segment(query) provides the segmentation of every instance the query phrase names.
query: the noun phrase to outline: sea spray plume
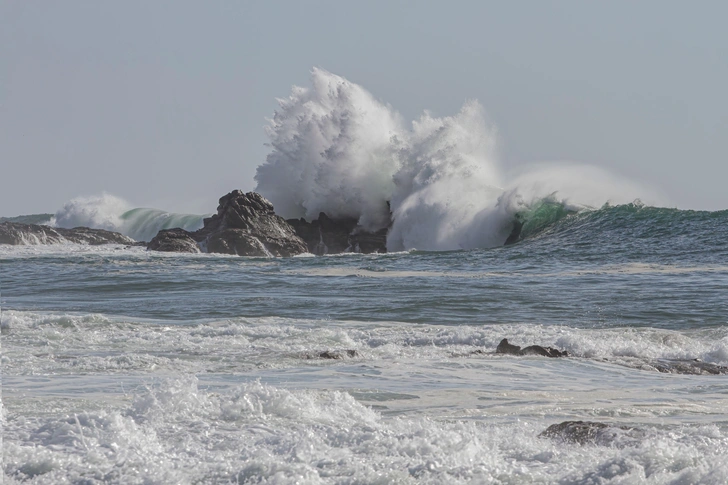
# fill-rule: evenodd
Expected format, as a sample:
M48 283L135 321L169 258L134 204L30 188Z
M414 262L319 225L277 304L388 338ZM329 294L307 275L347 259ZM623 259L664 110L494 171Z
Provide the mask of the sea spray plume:
M355 217L365 229L377 230L390 224L390 206L395 219L388 245L392 250L414 248L442 250L499 245L506 239L508 224L482 212L492 207L501 191L495 186L500 183L495 156L495 130L486 124L481 106L475 101L468 102L456 116L437 118L426 112L409 130L404 129L399 115L359 86L321 69L313 69L311 88L294 87L290 96L279 101L280 107L267 130L272 151L256 173L257 190L274 203L277 213L289 218L316 219L321 211L332 217Z
M388 106L381 103L361 87L322 69L314 68L311 74L312 88L294 87L289 98L278 100L280 107L266 129L272 149L264 164L258 167L256 177L257 190L273 203L277 213L287 218L305 218L313 221L321 211L334 218L349 217L357 218L364 228L374 230L388 226L390 219L387 203L394 190L393 176L399 169L395 152L400 138L406 138L399 115Z
M391 202L394 223L388 238L388 250L397 250L413 248L428 250L466 249L495 246L503 243L510 229L509 223L503 219L495 204L502 191L498 186L501 182L495 154L496 142L496 130L486 124L482 106L476 101L468 101L456 116L436 118L426 111L419 120L414 122L408 145L399 150L401 168L394 177L396 187Z
M457 115L438 118L426 112L408 129L404 128L398 114L389 106L378 101L362 87L321 69L313 69L311 88L294 87L289 97L279 101L280 106L267 130L272 151L256 172L257 190L271 201L279 214L287 218L316 219L322 211L332 218L353 217L368 231L391 226L386 240L389 251L412 249L431 250L449 250L494 247L505 243L523 221L523 214L537 214L539 227L584 207L599 207L606 203L628 203L643 194L644 190L595 167L562 164L533 167L511 176L502 177L496 155L497 134L495 128L486 122L483 109L477 101L468 101ZM555 210L542 210L555 205Z
M64 228L87 227L118 232L122 224L121 215L131 208L127 202L120 198L106 193L100 195L87 197L77 197L64 204L62 208L56 212L49 225Z

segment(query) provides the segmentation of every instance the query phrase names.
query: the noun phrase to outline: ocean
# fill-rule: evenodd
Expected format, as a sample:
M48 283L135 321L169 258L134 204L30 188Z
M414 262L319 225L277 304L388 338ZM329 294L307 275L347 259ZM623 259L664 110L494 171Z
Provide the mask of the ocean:
M61 245L0 246L3 484L218 484L241 483L292 484L728 484L728 375L702 372L693 359L717 369L728 365L728 211L702 212L651 207L637 203L574 211L546 202L527 215L521 241L509 246L440 251L410 249L386 253L262 258L199 254L154 253L141 247ZM549 426L566 421L603 423L608 431L584 440L542 434ZM502 338L518 346L541 345L568 351L568 358L495 354Z

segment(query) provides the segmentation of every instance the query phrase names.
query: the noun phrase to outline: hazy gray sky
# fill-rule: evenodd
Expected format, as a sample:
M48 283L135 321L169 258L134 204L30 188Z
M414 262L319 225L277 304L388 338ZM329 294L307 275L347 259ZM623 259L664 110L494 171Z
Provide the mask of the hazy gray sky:
M427 109L440 116L456 113L467 99L478 98L500 133L500 158L505 167L540 161L563 160L594 164L663 192L671 206L701 209L728 209L728 28L728 1L492 2L479 1L401 2L296 1L292 2L93 1L57 2L1 1L0 15L0 216L55 211L72 197L109 192L137 205L179 212L212 212L220 196L234 188L253 190L255 170L268 153L263 127L277 106L275 98L288 96L292 84L307 86L312 66L319 66L361 85L411 120Z

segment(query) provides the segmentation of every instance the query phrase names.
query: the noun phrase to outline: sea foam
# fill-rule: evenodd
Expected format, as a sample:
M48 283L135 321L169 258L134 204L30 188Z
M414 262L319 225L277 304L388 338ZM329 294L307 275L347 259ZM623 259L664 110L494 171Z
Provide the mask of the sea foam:
M386 417L341 391L289 390L257 382L243 383L223 393L206 391L193 376L181 376L157 381L135 395L126 408L41 417L33 421L8 421L5 431L11 439L4 449L4 475L12 483L33 479L33 483L85 482L122 483L417 483L448 484L485 483L724 483L728 473L724 460L726 441L725 432L716 426L674 426L667 429L651 428L637 444L617 439L612 446L583 446L537 437L552 420L531 419L489 424L479 420L434 419L427 417Z

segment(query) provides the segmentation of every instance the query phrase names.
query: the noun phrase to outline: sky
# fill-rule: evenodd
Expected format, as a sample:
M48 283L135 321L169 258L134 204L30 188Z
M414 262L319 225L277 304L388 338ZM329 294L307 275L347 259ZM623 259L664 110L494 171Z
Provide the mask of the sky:
M219 197L233 189L254 190L254 173L269 152L264 126L294 85L308 86L313 67L320 67L360 85L411 121L427 110L438 116L455 115L466 100L478 99L498 133L499 163L510 168L553 161L578 162L598 166L659 193L667 206L711 210L728 209L728 28L728 2L634 1L589 2L571 1L439 1L326 1L202 2L185 0L33 2L0 0L0 217L55 211L73 197L109 193L123 198L135 206L194 213L213 213Z

